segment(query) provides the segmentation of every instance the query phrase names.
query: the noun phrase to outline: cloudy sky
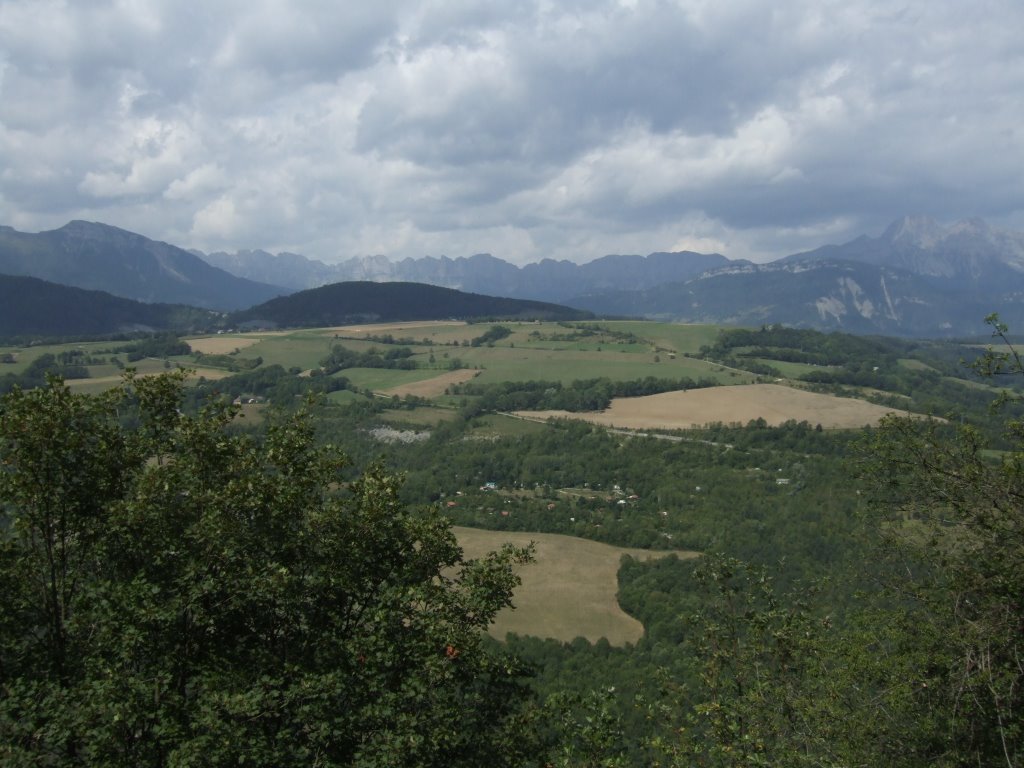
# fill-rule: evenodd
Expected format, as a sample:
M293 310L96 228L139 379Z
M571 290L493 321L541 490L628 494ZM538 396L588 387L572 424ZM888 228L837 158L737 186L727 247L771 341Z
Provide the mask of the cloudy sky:
M1024 4L1018 0L773 0L323 0L142 0L100 1L0 0L0 222L27 232L55 228L74 218L103 221L162 240L205 250L288 250L329 261L375 253L395 257L488 252L519 264L547 257L587 261L605 254L690 249L763 260L865 233L877 236L889 221L906 213L925 213L945 222L978 215L997 225L1024 230Z

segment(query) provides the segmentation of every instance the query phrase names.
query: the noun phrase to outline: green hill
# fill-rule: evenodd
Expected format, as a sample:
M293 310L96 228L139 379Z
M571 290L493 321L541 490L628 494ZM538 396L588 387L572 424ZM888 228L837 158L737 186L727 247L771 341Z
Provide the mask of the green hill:
M31 277L0 275L0 336L42 335L47 336L82 336L137 331L188 330L211 326L219 316L215 313L182 305L162 304L148 304L117 297L105 292L70 287Z
M592 317L591 313L550 303L494 297L416 283L343 282L320 287L277 298L229 316L229 324L273 325L293 327L317 327L343 324L423 320L492 318L513 319L575 320Z

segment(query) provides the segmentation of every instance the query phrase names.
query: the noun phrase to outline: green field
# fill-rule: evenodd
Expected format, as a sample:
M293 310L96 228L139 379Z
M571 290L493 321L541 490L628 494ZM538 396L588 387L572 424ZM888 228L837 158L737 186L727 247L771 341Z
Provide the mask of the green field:
M297 331L286 335L276 336L268 336L254 345L244 348L243 353L245 357L253 358L258 356L263 358L266 363L277 363L288 369L294 367L306 370L314 367L329 353L334 340L321 334L307 331Z
M122 353L116 353L111 350L119 346L123 346L124 342L101 341L99 342L79 342L59 344L35 344L28 346L16 346L10 345L0 346L0 359L9 354L14 357L14 363L0 363L0 375L8 373L21 374L36 359L46 354L58 355L65 352L78 351L91 356L102 357L109 357L116 354L123 362L126 356Z
M643 635L643 627L639 621L622 611L617 601L617 575L622 557L627 555L640 560L664 557L674 553L622 548L564 535L532 533L487 531L458 527L454 530L466 558L477 558L508 543L518 546L535 545L535 562L517 568L523 583L515 591L514 608L502 610L491 628L491 634L501 640L509 632L555 639L567 642L579 637L594 641L604 637L613 645L636 643ZM677 552L678 557L695 557L697 553Z
M766 358L750 358L755 362L775 368L786 378L797 378L804 374L831 370L832 366L822 366L805 363L785 361Z
M432 378L444 372L432 369L417 369L411 370L368 368L352 368L343 370L335 375L348 379L356 387L377 391L399 386Z
M428 365L440 369L454 362L482 371L477 381L484 384L505 381L551 380L568 384L575 380L605 377L615 380L632 380L651 376L661 378L704 377L728 384L750 383L755 377L694 358L685 357L683 353L695 353L719 331L716 327L623 321L590 324L500 323L512 331L511 335L491 345L471 347L468 342L490 329L490 325L444 325L366 326L361 329L318 329L269 334L222 334L216 340L228 350L236 339L240 356L250 359L260 356L266 365L275 364L307 370L316 366L336 343L354 350L387 349L389 345L365 337L391 335L399 347L404 339L415 341L413 360L426 368L415 371L376 369L347 369L342 374L360 388L384 389L429 378L443 371L426 369ZM590 334L578 339L558 339L553 337L578 335L582 329ZM609 328L613 335L591 329ZM622 339L621 334L633 334L636 339Z
M486 414L475 418L472 423L472 437L479 438L514 437L544 431L546 427L545 423L498 414Z
M481 371L476 381L483 384L511 381L547 380L569 384L577 380L607 378L621 382L645 378L709 378L724 384L751 383L756 377L690 356L717 334L717 327L633 321L585 323L500 322L511 334L493 344L472 346L470 342L490 330L491 324L427 323L221 334L187 338L194 352L211 356L205 368L192 356L174 356L167 361L167 366L195 368L200 376L215 378L228 374L234 360L243 371L258 358L263 366L275 365L304 371L315 369L337 343L361 353L373 348L384 351L409 344L418 370L354 368L339 372L356 387L378 391L429 379L446 372L451 365ZM0 365L0 373L21 374L39 355L78 351L104 361L87 366L90 378L72 383L79 391L98 392L119 382L121 369L108 360L116 353L124 364L126 355L113 351L128 342L105 341L63 344L41 344L28 347L0 346L0 356L9 353L14 361ZM130 364L143 374L165 371L165 360L146 359ZM450 405L454 402L438 396L438 401ZM390 345L381 340L389 336L394 340Z
M899 365L910 370L931 371L935 371L935 369L922 361L911 358L901 358L897 361Z
M445 421L450 421L458 417L458 412L452 408L426 407L419 407L412 410L390 410L380 414L381 420L393 425L406 425L419 427L426 426L434 426Z
M698 324L675 324L646 321L603 321L599 324L613 330L632 333L648 340L654 344L671 350L679 354L688 353L696 354L702 346L713 343L721 330L721 326Z
M329 393L326 397L329 402L339 405L343 405L355 402L364 402L368 400L367 396L350 390L341 390Z

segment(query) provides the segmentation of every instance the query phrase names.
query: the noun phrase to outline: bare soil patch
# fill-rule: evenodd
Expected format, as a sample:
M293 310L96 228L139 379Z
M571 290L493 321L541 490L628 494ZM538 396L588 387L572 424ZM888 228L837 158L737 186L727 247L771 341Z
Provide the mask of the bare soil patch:
M669 392L643 397L614 399L610 407L602 412L573 413L565 411L518 412L517 415L529 418L575 418L601 425L632 429L692 429L716 422L745 424L761 417L771 426L777 426L789 420L803 421L829 428L856 428L876 423L887 414L904 412L855 399L809 392L775 384L751 384Z
M397 395L401 397L408 395L426 398L437 397L443 395L449 386L465 382L480 374L480 370L461 369L448 372L432 378L382 390L378 393L390 396Z
M673 554L683 557L697 557L696 552L672 552L622 548L565 535L484 530L456 527L454 531L467 559L480 557L507 542L517 546L535 545L535 562L517 569L523 583L515 590L513 601L515 608L501 610L490 630L491 635L502 640L508 632L551 638L567 642L581 636L593 642L604 636L613 646L636 642L643 637L643 625L621 609L617 601L617 575L623 554L645 561Z

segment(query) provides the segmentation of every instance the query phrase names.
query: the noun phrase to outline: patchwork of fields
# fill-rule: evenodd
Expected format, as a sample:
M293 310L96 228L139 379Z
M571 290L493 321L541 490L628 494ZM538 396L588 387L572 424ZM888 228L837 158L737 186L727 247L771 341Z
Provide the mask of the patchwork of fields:
M375 395L389 398L414 396L431 402L410 404L410 410L388 411L380 420L424 429L456 417L475 396L451 394L455 384L548 381L554 387L590 378L630 383L645 378L702 381L702 388L615 400L602 412L521 411L518 420L493 412L474 417L472 437L484 441L552 429L543 423L549 417L574 418L609 427L648 430L690 429L712 423L741 424L760 419L773 426L792 420L833 429L849 429L875 423L891 409L857 399L810 392L783 378L765 384L766 378L703 358L702 348L714 342L720 329L714 326L674 325L642 321L609 321L597 323L501 323L507 333L493 341L480 341L491 326L451 321L224 334L186 339L193 354L143 358L127 364L141 375L153 375L172 368L189 368L196 378L215 379L276 364L297 375L319 374L324 360L337 344L359 353L404 348L408 368L344 368L329 375L347 378L350 388L329 393L330 403L366 402ZM519 569L524 584L516 592L516 609L501 612L491 631L499 639L512 632L569 641L579 636L594 640L605 637L615 645L637 642L645 630L618 606L616 577L623 555L644 559L666 556L666 552L624 549L564 535L486 531L459 527L456 534L468 557L476 557L505 543L536 544L536 562ZM76 391L97 392L119 383L126 360L118 341L0 347L0 373L22 374L43 354L74 360L89 376L68 381ZM826 369L806 362L768 361L785 377ZM246 422L260 421L262 404L246 405ZM928 368L910 359L900 363L911 371ZM678 552L679 557L697 557L695 552Z

